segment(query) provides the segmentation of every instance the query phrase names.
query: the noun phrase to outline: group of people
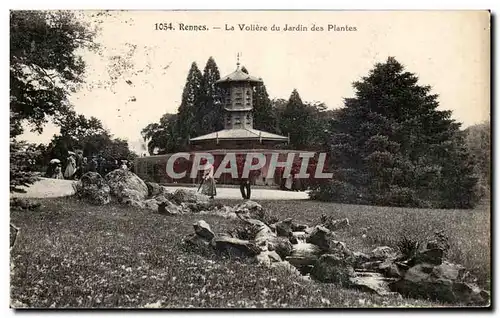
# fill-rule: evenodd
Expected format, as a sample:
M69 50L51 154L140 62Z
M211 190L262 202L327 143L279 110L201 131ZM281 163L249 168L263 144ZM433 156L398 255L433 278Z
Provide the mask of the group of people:
M105 158L101 155L89 157L84 157L82 151L77 151L75 152L69 151L63 167L63 163L57 158L50 160L46 173L46 177L57 179L65 179L69 180L80 179L82 175L89 171L98 172L102 177L109 172L119 168L129 170L129 162L126 160L122 160L120 165L117 160L110 160Z
M201 163L204 167L202 179L202 183L200 184L200 188L202 188L202 193L208 196L212 199L217 195L216 182L214 176L214 172L215 168L213 164L205 159L202 159ZM240 187L240 192L243 199L249 200L251 196L251 181L255 178L258 173L257 171L249 171L248 176L243 176L245 162L243 158L238 157L236 163L237 165L238 179Z

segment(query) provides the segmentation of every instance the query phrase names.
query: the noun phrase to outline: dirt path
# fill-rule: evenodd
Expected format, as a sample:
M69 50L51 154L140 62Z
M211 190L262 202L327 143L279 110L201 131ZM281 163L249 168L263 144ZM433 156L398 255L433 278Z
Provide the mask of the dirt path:
M42 179L26 189L27 193L21 193L11 194L15 197L34 198L62 197L65 196L74 195L74 190L72 184L77 181L42 178ZM259 188L255 189L252 189L251 198L257 200L297 200L308 199L308 196L306 192L300 192L284 191L272 189L266 189ZM239 188L222 188L220 186L217 190L217 199L241 199L241 196ZM197 187L167 187L170 191L174 191L179 188L195 190L196 192Z
M52 179L48 178L41 178L41 179L29 187L24 189L28 192L24 193L20 193L10 194L14 197L35 198L62 197L65 196L74 195L74 190L72 184L76 182L71 180Z

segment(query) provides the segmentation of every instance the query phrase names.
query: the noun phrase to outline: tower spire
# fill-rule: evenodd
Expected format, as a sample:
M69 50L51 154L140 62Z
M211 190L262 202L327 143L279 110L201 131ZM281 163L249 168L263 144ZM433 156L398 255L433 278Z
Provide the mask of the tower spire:
M239 69L240 65L240 52L238 52L237 55L237 61L236 66L237 64L237 69Z

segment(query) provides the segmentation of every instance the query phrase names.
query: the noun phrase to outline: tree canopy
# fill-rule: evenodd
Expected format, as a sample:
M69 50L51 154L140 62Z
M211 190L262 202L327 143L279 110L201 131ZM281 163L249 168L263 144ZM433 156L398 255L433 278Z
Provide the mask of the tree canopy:
M460 124L451 119L451 112L437 110L438 104L437 95L431 94L431 87L418 85L418 79L415 74L405 71L403 65L390 56L386 62L376 64L369 74L353 84L355 91L355 97L345 99L345 107L340 110L332 123L332 130L329 143L331 151L331 169L334 173L334 179L328 184L319 186L313 193L313 197L320 199L352 203L362 203L384 205L454 207L468 208L472 206L476 200L473 189L476 181L472 173L472 168L460 129Z

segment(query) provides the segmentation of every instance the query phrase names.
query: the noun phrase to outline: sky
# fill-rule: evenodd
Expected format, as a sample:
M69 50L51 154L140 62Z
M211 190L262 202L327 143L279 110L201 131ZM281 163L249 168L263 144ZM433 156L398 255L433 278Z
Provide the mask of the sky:
M140 152L141 130L150 123L158 121L163 114L176 112L191 63L196 62L202 71L210 55L214 58L223 77L236 69L236 54L241 53L240 61L252 75L262 78L271 98L288 98L296 88L304 101L322 101L330 108L341 108L343 98L353 96L352 83L368 73L375 63L384 61L392 55L410 71L417 74L422 85L431 85L432 92L439 95L440 109L453 110L453 118L467 126L482 122L490 118L490 34L489 13L485 11L229 11L212 12L202 11L116 11L107 16L95 18L95 12L87 11L80 14L85 21L101 28L95 40L101 47L100 52L80 51L87 65L84 85L68 98L78 113L99 118L114 136L127 139L133 149ZM26 132L23 136L27 141L47 143L59 129L49 123L41 134ZM206 25L207 31L179 30L181 25ZM356 28L356 31L327 31L328 24ZM240 31L239 24L252 25L253 29L267 27L267 31ZM172 23L173 30L155 30L157 23ZM285 24L302 29L307 26L308 31L283 31ZM311 31L313 25L323 27L324 31ZM273 25L282 27L280 31L270 31ZM233 26L235 31L226 31L226 24L229 29Z

